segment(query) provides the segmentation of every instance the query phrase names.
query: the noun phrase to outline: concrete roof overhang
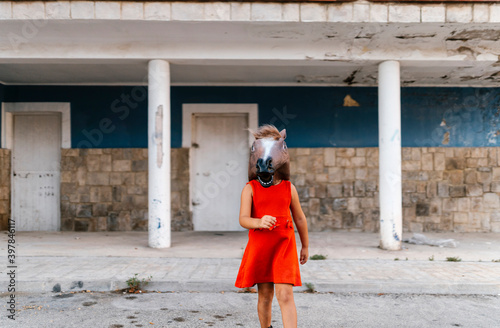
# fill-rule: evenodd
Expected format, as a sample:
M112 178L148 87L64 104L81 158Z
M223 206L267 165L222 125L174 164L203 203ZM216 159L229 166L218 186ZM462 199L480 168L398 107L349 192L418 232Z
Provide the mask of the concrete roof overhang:
M411 86L498 86L500 81L500 24L488 23L353 23L245 22L117 21L109 20L65 20L36 23L18 20L0 22L0 82L7 84L145 84L147 80L147 62L152 59L165 59L171 63L172 85L292 85L377 86L378 65L385 60L400 60L402 85Z

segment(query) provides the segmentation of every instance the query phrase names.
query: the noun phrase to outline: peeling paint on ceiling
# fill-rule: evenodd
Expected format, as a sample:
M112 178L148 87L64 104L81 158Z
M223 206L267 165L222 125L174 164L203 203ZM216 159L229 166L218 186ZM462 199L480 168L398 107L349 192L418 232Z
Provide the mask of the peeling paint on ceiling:
M453 31L450 36L445 41L467 41L475 39L494 41L500 40L500 30L496 29L486 29L482 30L470 29L464 29L460 31Z
M415 39L428 38L432 38L436 37L436 33L433 33L429 34L421 34L403 35L399 35L395 36L395 38L400 39Z
M40 30L36 37L13 51L6 38L0 40L0 81L11 83L106 83L143 84L148 60L152 58L163 58L171 62L172 84L250 84L254 85L277 84L345 85L372 86L377 84L378 66L383 60L398 60L401 64L401 80L403 85L422 86L434 85L449 86L498 86L500 61L500 24L416 23L399 24L355 23L314 23L292 22L285 23L251 22L129 22L75 21L71 23L54 21ZM22 30L22 24L15 20L2 23L2 29Z
M356 75L361 69L356 69L358 70L355 70L345 79L342 81L348 85L351 85L358 82L354 82Z

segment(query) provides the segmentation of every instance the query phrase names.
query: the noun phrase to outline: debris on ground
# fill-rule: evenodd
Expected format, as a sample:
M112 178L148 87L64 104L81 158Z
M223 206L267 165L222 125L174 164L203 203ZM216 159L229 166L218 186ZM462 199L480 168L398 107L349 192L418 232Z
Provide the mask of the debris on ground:
M403 239L403 243L404 242L411 244L420 245L425 245L441 247L446 247L455 248L458 246L458 242L453 239L430 239L425 236L425 235L417 233L414 233L412 237L407 239Z
M243 288L238 291L238 293L257 293L257 292L256 288L246 287L247 288Z

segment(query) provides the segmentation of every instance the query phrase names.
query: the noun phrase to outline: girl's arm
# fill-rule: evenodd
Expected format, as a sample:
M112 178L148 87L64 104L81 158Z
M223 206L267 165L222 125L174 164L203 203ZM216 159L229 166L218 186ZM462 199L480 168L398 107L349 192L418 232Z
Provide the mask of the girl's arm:
M308 249L309 243L307 224L306 218L302 210L300 203L298 194L295 186L291 183L291 192L292 196L291 205L291 209L292 215L300 237L302 248L300 254L300 263L304 264L307 262L309 255Z
M241 226L247 229L256 229L261 228L268 229L275 225L276 221L276 218L268 215L263 216L261 219L251 217L252 199L252 189L251 185L247 184L243 189L241 196L240 211L239 218L239 222Z

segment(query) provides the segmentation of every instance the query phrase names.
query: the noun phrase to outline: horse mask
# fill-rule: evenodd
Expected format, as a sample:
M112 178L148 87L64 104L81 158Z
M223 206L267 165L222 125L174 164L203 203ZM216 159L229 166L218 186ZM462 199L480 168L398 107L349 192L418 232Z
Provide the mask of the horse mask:
M290 167L288 150L285 142L286 134L285 128L280 132L277 128L272 125L262 125L257 131L252 132L256 140L252 145L250 153L248 176L249 180L257 179L262 186L267 188L273 185L274 179L281 180L289 180L290 176Z

